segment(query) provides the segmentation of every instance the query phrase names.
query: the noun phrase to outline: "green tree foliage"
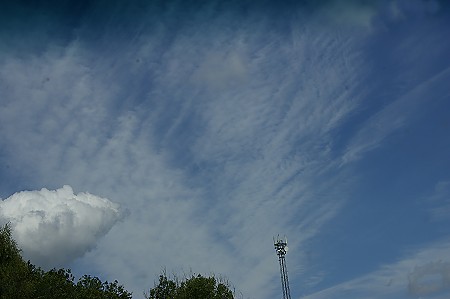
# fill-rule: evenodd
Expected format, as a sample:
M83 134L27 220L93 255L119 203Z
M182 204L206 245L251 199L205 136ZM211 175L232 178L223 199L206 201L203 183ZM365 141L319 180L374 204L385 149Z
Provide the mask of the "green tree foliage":
M172 280L167 278L165 274L159 276L159 283L154 286L154 288L150 289L149 293L145 295L146 299L234 299L233 291L230 288L228 283L224 281L218 280L214 277L203 277L202 275L192 276L180 282L175 278Z
M0 299L87 299L131 299L131 293L127 291L116 281L112 282L102 282L99 278L86 275L82 276L77 282L69 269L53 269L49 271L45 271L29 262L25 262L21 256L21 252L13 238L9 224L0 227ZM221 279L217 279L213 276L207 277L193 275L180 281L176 278L170 280L164 272L159 278L159 282L144 296L148 299L234 299L234 293L230 288L229 283Z
M166 275L165 274L159 276L159 282L155 287L151 289L148 296L144 296L148 299L150 299L175 298L177 289L177 284L172 280L168 279Z
M27 298L32 294L33 286L31 279L33 278L28 264L23 261L16 243L12 237L10 226L7 224L0 228L0 298Z
M29 262L25 262L22 258L16 243L12 237L10 226L7 224L0 228L0 299L58 299L62 298L73 299L130 299L132 294L128 292L116 281L111 283L103 282L98 278L85 275L75 283L75 279L70 270L62 269L53 269L49 271L44 271L40 268L35 266Z
M76 286L77 294L77 298L81 298L104 299L108 298L113 299L127 299L131 298L131 293L128 293L122 286L118 284L117 280L111 283L103 282L97 277L92 277L88 275L84 275L78 282Z

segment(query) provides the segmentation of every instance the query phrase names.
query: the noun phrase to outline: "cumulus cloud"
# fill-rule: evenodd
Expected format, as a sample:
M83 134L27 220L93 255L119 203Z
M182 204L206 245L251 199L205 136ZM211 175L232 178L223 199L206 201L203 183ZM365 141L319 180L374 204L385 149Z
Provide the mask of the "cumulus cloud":
M0 222L11 222L15 239L23 251L24 257L45 268L60 267L65 265L94 247L98 239L105 235L121 217L119 206L105 198L100 197L87 193L81 193L75 194L70 186L66 185L56 190L49 190L44 188L38 191L21 191L0 202Z

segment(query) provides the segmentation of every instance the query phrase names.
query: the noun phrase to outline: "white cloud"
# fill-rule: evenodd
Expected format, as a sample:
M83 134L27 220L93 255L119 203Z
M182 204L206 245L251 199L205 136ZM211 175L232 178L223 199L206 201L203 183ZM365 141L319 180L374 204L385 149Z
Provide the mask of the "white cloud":
M226 88L235 88L240 85L248 83L249 80L245 64L241 54L236 51L232 51L231 53L222 53L218 52L209 53L201 63L192 76L192 80L194 84L207 87L215 91L219 90L223 90Z
M374 5L374 3L370 3L359 1L351 1L333 0L327 2L320 11L326 17L334 23L338 25L342 25L361 26L361 27L370 28L373 17L377 14L377 5Z
M450 290L450 262L436 261L438 262L431 262L414 268L413 272L408 276L409 283L408 284L408 289L410 294L418 296L427 296L441 292Z
M344 26L359 27L365 29L375 29L380 25L380 21L387 22L392 22L405 21L410 18L428 16L433 15L441 9L439 1L433 0L408 0L410 1L395 0L383 2L384 1L369 1L347 0L329 0L318 4L319 17L323 17L334 25Z
M106 199L87 193L81 193L75 194L70 186L65 186L56 190L48 190L44 188L38 191L22 191L12 195L0 203L0 222L11 222L14 236L19 246L23 251L24 258L29 259L34 263L45 268L60 267L66 265L75 259L82 256L89 250L95 247L98 240L106 234L121 217L118 205Z
M450 258L449 254L450 246L450 241L446 240L439 240L441 241L429 244L423 248L414 252L408 254L398 262L381 266L377 270L373 272L301 298L309 299L346 298L385 298L390 299L413 298L429 298L442 299L447 298L450 294Z

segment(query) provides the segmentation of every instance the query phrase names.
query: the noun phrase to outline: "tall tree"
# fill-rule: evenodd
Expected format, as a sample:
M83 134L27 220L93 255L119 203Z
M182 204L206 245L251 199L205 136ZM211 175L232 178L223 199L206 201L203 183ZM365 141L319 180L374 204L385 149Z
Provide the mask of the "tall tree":
M0 227L0 298L27 298L31 296L34 287L33 282L33 276L29 265L23 261L16 243L12 236L11 228L9 224Z
M214 276L209 277L205 277L201 275L194 275L180 282L177 278L172 279L168 279L164 272L164 274L159 276L159 282L150 290L148 294L145 294L146 299L234 299L234 295L229 285L226 281L217 280Z
M11 228L9 224L0 227L0 299L58 299L62 298L71 299L131 299L131 293L127 291L116 281L111 283L103 282L98 278L85 275L79 279L77 283L74 282L74 277L69 269L53 269L49 271L45 271L29 262L25 262L21 257L20 250L12 237Z

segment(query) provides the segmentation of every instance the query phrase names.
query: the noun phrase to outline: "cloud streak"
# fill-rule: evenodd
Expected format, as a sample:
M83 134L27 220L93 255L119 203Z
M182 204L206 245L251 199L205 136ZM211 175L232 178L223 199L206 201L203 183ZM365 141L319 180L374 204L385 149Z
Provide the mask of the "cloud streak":
M407 254L400 261L382 266L377 270L357 278L342 283L302 298L313 299L317 299L334 298L342 296L346 296L346 298L379 298L380 296L384 298L417 298L421 296L427 296L427 298L446 298L450 293L449 271L448 252L450 244L446 239L426 246L415 252Z
M414 116L418 114L420 108L427 104L428 101L440 101L445 98L448 94L445 84L450 78L450 68L448 68L423 82L407 93L385 107L379 112L367 120L349 143L347 149L343 155L342 160L342 165L359 159L362 155L376 148L382 144L384 139L406 126L408 122L414 121ZM433 91L432 99L430 99L429 92Z

